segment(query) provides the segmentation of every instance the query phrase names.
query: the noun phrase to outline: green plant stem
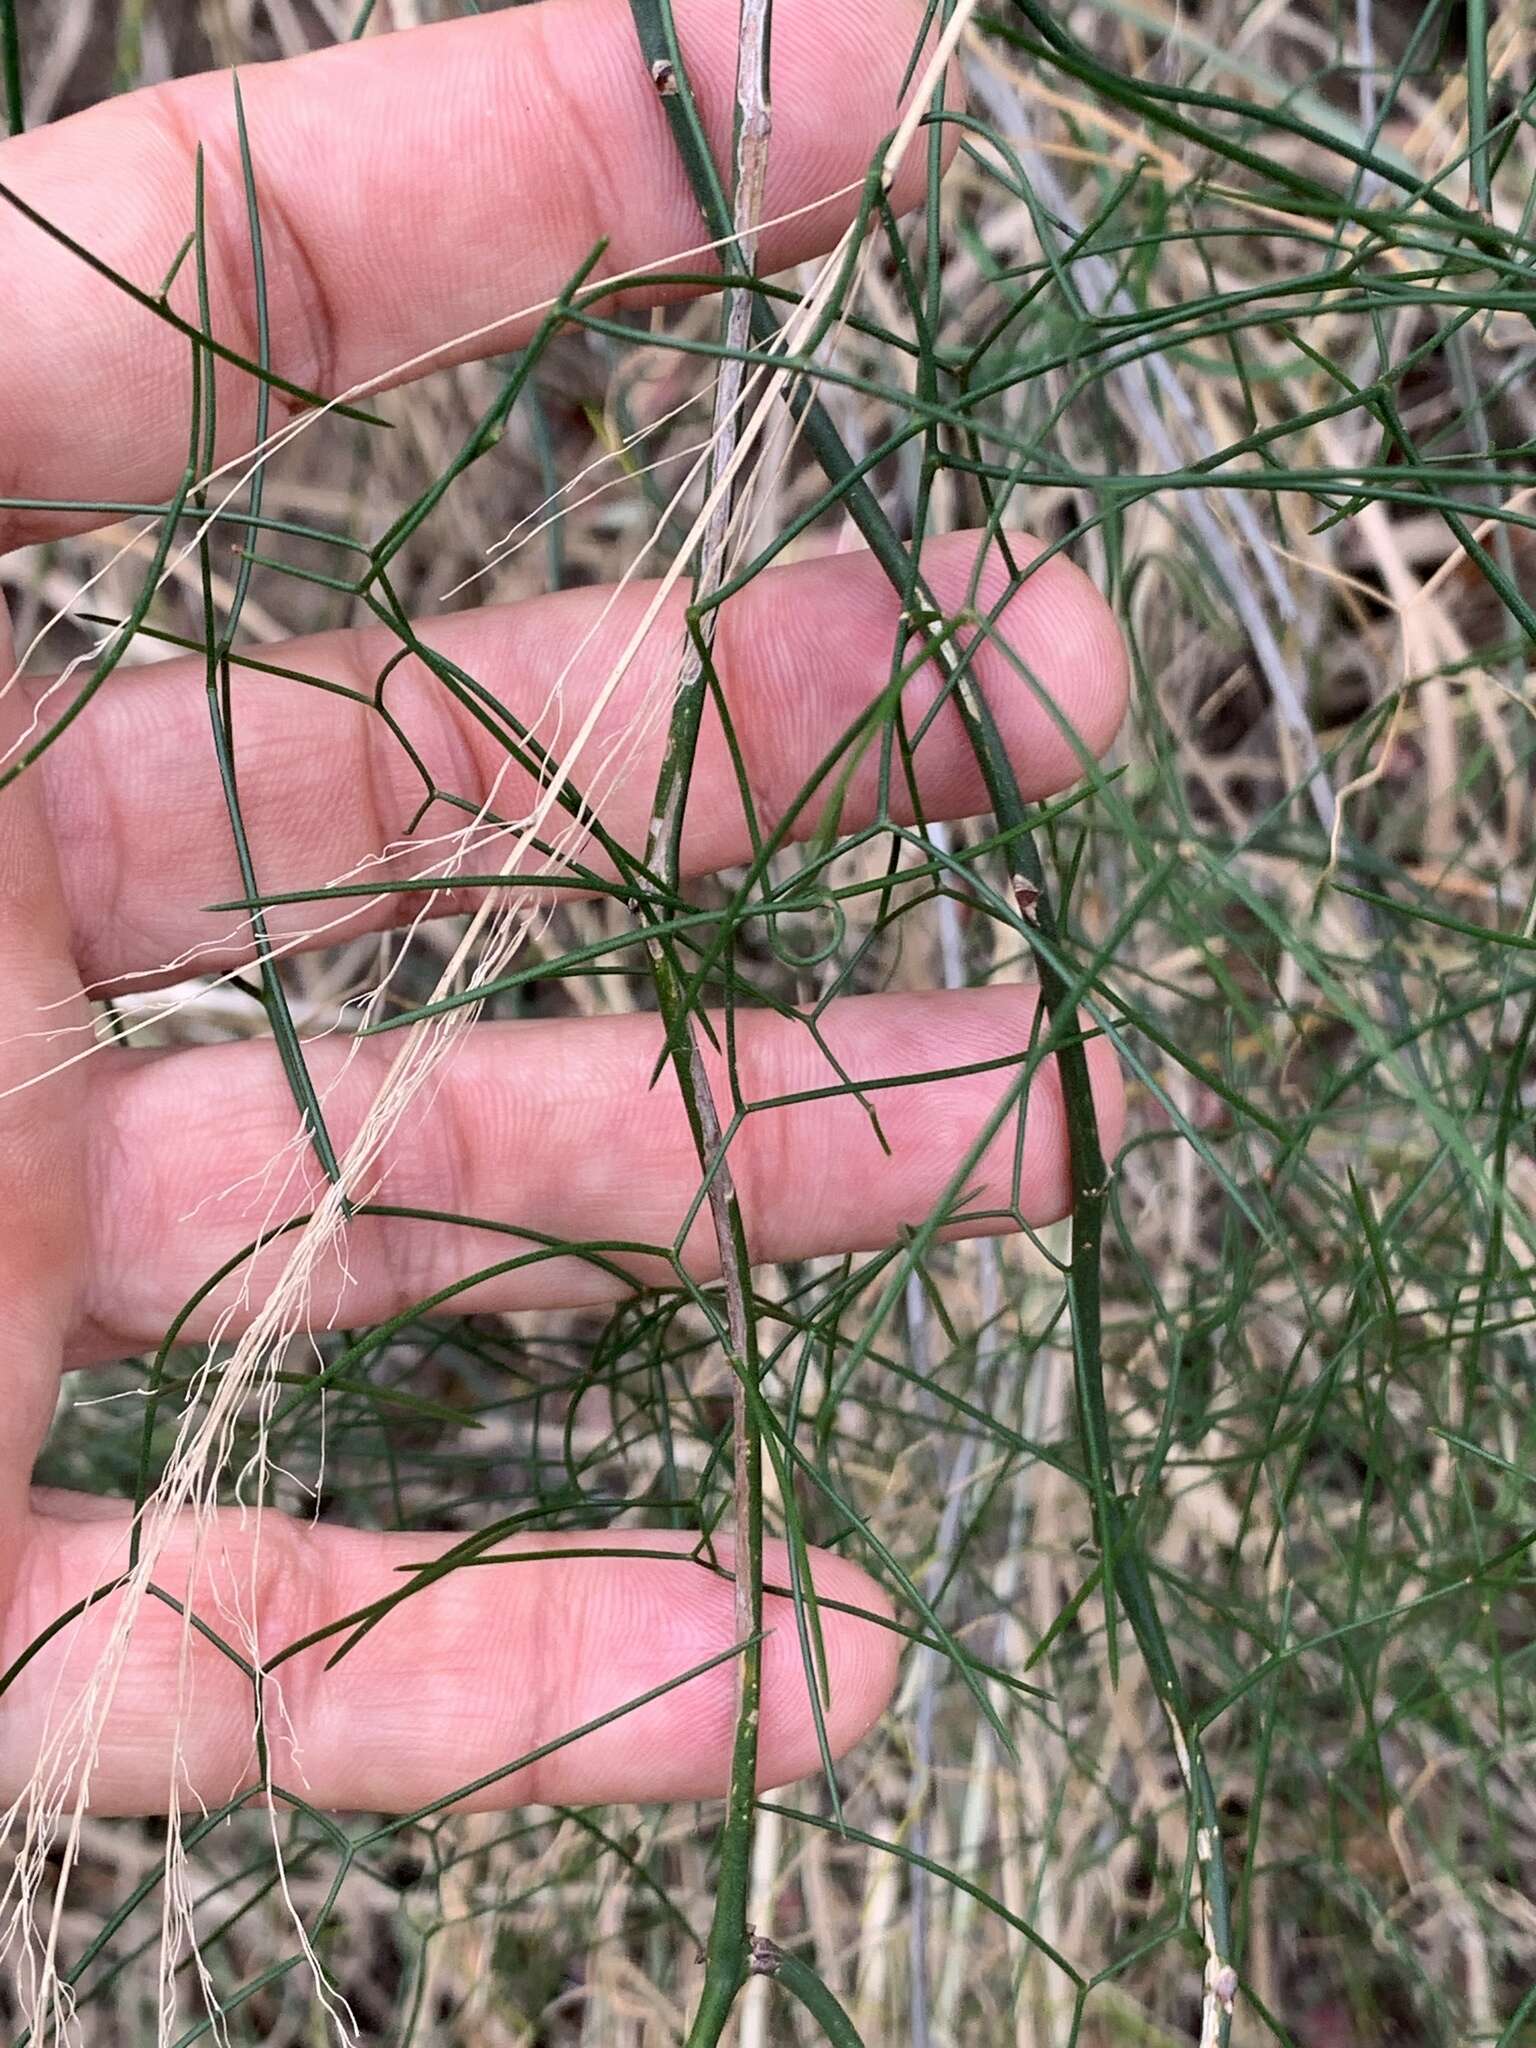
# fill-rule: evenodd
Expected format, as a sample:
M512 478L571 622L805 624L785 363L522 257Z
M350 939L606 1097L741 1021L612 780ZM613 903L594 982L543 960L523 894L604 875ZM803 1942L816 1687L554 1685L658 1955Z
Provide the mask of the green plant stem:
M17 0L0 0L0 80L3 86L8 133L12 136L22 134L24 126L24 108Z
M769 1977L800 2003L821 2028L829 2048L863 2048L863 2043L852 2021L836 1997L818 1974L800 1958L785 1952L769 1939L759 1937L753 1940L750 1967L752 1974Z
M229 651L249 584L250 563L242 561L226 626L221 634L215 618L210 535L205 522L197 542L203 612L206 698L218 772L245 896L258 896L258 882L238 790L232 728L232 696ZM341 1170L271 947L264 911L257 909L249 916L261 987L261 999L294 1103L323 1171L334 1185L341 1181ZM237 80L235 102L252 244L260 368L267 368L269 341L264 269L250 153ZM204 155L200 147L195 160L195 246L199 313L205 329L211 331L211 305L207 261ZM215 361L205 348L199 386L202 440L201 473L206 476L213 468L217 426ZM263 438L268 414L269 391L262 383L257 395L257 439ZM260 482L253 484L253 511L260 513ZM200 510L207 502L201 488L193 497Z
M687 2048L710 2048L719 2040L749 1970L747 1919L761 1710L763 1598L763 1444L756 1406L761 1370L745 1227L683 977L671 942L652 934L650 958L671 1059L681 1088L701 1168L708 1176L708 1194L726 1296L726 1332L733 1375L732 1444L736 1636L747 1645L739 1667L738 1707L704 1982ZM686 645L655 795L644 861L675 899L680 889L684 820L706 694L715 681L711 659L719 608L705 605L725 576L753 299L744 288L726 293L724 316L727 349L717 371L706 487L708 510L700 543ZM771 0L742 0L738 36L731 260L749 278L754 270L771 126L768 65ZM664 100L676 97L683 61L668 23L668 48L651 53L653 82Z
M1204 1909L1206 1949L1205 2038L1224 2047L1230 2035L1232 1930L1230 1898L1220 1840L1220 1814L1197 1728L1154 1597L1136 1523L1127 1516L1117 1486L1103 1372L1101 1317L1101 1249L1108 1184L1084 1043L1068 1026L1078 994L1059 963L1061 935L1046 890L1043 864L1027 828L1030 816L989 704L947 634L932 632L942 616L911 552L898 537L808 380L790 400L808 444L886 575L901 596L915 631L933 640L933 658L958 708L998 824L1008 838L1008 866L1018 907L1031 936L1045 1007L1060 1035L1057 1059L1068 1128L1072 1180L1071 1245L1067 1281L1073 1344L1076 1406L1103 1557L1112 1672L1115 1597L1123 1606L1164 1708L1187 1793ZM732 226L678 50L668 0L631 0L643 47L652 62L667 61L676 90L665 101L681 155L710 233L728 246ZM751 334L766 356L776 343L780 326L767 299L753 294Z

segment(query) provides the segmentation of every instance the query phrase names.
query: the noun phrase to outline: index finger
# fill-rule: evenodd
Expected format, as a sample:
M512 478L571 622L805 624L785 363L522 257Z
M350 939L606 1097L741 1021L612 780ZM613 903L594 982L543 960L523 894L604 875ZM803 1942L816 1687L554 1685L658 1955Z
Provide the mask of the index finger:
M514 347L536 322L506 317L550 300L605 236L602 276L657 267L706 238L624 0L546 1L253 68L240 76L260 204L272 367L295 385L329 394L382 378L458 336L499 325L430 365ZM188 342L9 206L0 210L0 497L158 502L170 493L187 457ZM257 306L233 96L228 74L211 74L132 94L0 146L0 183L145 291L157 291L192 224L194 152L205 151L211 332L254 360ZM777 0L773 49L774 126L764 210L762 261L769 271L824 250L855 211L858 181L897 114L900 88L923 17L919 0ZM677 0L678 31L701 112L722 161L731 139L738 0ZM250 445L255 408L255 379L220 368L220 456ZM0 547L90 524L90 518L0 510ZM196 285L185 264L170 302L192 317ZM921 152L912 152L894 202L915 200Z

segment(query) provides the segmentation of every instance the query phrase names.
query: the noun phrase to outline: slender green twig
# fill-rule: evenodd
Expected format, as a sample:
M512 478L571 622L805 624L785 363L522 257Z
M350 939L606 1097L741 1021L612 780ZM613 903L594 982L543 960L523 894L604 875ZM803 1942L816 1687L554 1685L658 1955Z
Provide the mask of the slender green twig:
M820 2027L829 2048L864 2048L853 2022L823 1979L801 1958L786 1952L765 1937L757 1937L751 1944L750 1970L753 1975L768 1977L799 2002Z
M1469 163L1473 188L1479 206L1485 216L1492 217L1492 190L1489 151L1489 88L1488 43L1489 20L1487 0L1467 0L1465 26L1467 49L1467 116L1470 148Z
M217 765L245 896L258 896L258 882L238 790L233 737L230 648L249 585L249 565L243 562L223 631L216 622L210 538L205 524L197 543L203 608L206 696ZM263 1003L288 1086L322 1169L333 1183L340 1183L341 1170L271 946L264 910L250 912L251 933L259 969ZM257 299L258 363L265 370L270 344L258 204L237 79L234 88ZM194 229L199 308L205 329L211 329L204 156L200 147L195 160ZM217 423L214 358L208 354L200 382L202 417L201 473L206 476L213 468ZM264 431L268 405L267 386L260 384L257 396L258 439ZM259 471L251 508L260 514ZM194 501L203 505L206 494L199 488Z
M735 1525L736 1634L750 1644L739 1666L739 1696L714 1912L706 1952L706 1973L687 2048L709 2048L718 2041L749 1970L747 1913L761 1708L763 1587L763 1449L755 1399L761 1369L745 1226L703 1057L698 1027L681 998L682 981L670 941L657 934L650 940L651 963L671 1057L683 1092L700 1164L709 1173L708 1196L724 1281L733 1382L732 1460ZM685 814L707 689L713 684L712 653L718 610L692 611L643 859L674 896L680 885ZM738 35L731 260L747 277L754 272L771 126L769 83L771 0L742 0ZM717 376L706 487L709 505L694 577L694 607L711 596L723 577L730 531L751 297L743 289L725 294L725 333L728 349ZM671 38L672 55L652 56L651 81L665 102L681 96L682 58Z
M8 132L12 136L22 134L24 126L24 105L21 63L20 34L16 0L0 0L0 81L3 87Z

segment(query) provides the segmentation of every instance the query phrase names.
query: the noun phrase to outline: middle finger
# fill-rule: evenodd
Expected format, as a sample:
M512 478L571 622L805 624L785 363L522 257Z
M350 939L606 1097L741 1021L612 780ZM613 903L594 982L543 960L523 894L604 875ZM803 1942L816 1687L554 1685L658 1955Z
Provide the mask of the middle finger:
M931 1214L997 1111L1009 1105L993 1140L963 1178L967 1235L1053 1221L1070 1207L1067 1139L1056 1063L1040 1062L1021 1110L1009 1103L1035 1035L1035 996L1016 986L846 998L829 1005L821 1021L824 1040L850 1081L866 1086L881 1134L800 1021L761 1010L738 1014L731 1053L748 1111L728 1148L754 1262L880 1249ZM616 1240L665 1249L678 1240L690 1274L713 1279L719 1260L708 1213L693 1216L701 1175L683 1099L674 1085L648 1086L664 1044L655 1014L481 1024L470 1031L391 1137L374 1201L500 1222L574 1245ZM292 1099L272 1045L249 1042L163 1054L108 1053L91 1065L88 1288L69 1355L73 1365L152 1347L193 1292L255 1237L309 1210L323 1185L309 1147L295 1138ZM307 1302L312 1327L364 1327L531 1247L496 1231L363 1216L315 1273ZM592 1304L677 1277L665 1258L619 1252L614 1273L566 1251L479 1285L444 1306L455 1313ZM386 1040L320 1040L308 1052L334 1136L345 1146L366 1116L395 1048ZM226 1310L236 1330L267 1297L293 1246L280 1237L202 1302L183 1334L205 1338ZM1096 1038L1087 1049L1105 1151L1117 1148L1122 1086L1110 1046ZM703 1053L717 1102L732 1099L722 1054Z
M40 759L80 969L89 986L152 985L190 952L199 971L239 963L252 955L246 918L205 907L244 893L209 734L204 662L192 658L123 673ZM378 899L274 906L267 922L277 944L323 929L326 943L396 923L423 910L421 894L388 894L388 882L440 865L445 848L425 843L369 867L400 842L423 798L423 782L396 739L373 710L303 684L237 668L233 712L241 806L263 892L319 888L351 874L380 883ZM866 553L805 561L755 578L721 609L715 661L764 831L772 827L825 753L887 684L900 602ZM1086 576L1058 555L1023 580L995 628L1037 690L997 645L983 645L975 663L1026 797L1042 798L1076 779L1081 760L1063 724L1089 753L1101 752L1117 729L1127 694L1124 650L1111 612ZM653 586L636 584L616 594L583 590L450 617L429 631L430 643L478 678L558 756L649 604ZM574 773L580 788L592 763L624 761L592 784L608 833L641 852L665 736L664 698L677 676L684 596L680 591L606 705ZM534 799L533 783L439 681L414 659L392 672L385 698L442 790L478 806L492 790L497 815L515 820ZM687 817L685 865L695 875L749 858L752 844L718 715L709 707ZM984 809L986 797L956 709L945 704L915 752L926 816L951 819ZM263 660L368 693L399 643L383 629L326 635L261 651ZM964 604L980 545L975 535L951 535L924 550L923 568L944 607ZM851 828L873 816L878 791L872 750L849 791L843 822ZM994 546L982 566L977 604L987 614L1008 590L1008 567ZM939 687L931 666L910 681L902 704L912 730ZM421 824L423 843L464 823L462 812L438 804ZM503 840L460 871L496 873L509 849ZM909 822L908 792L896 777L891 808ZM800 830L813 829L821 798L802 811ZM1035 544L1012 536L1014 557L1028 559Z

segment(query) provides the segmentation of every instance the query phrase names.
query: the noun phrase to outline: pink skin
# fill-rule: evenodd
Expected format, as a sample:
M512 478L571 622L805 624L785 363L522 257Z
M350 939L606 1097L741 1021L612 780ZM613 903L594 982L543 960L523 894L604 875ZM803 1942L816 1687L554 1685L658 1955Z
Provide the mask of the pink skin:
M174 661L115 680L66 741L0 796L0 1351L0 1666L121 1562L127 1518L120 1504L27 1489L63 1369L156 1341L180 1301L268 1214L260 1188L221 1193L259 1170L291 1133L291 1115L269 1047L250 1044L156 1056L107 1051L60 1069L89 1015L81 986L140 985L193 945L206 963L248 957L237 919L203 907L238 890L193 667ZM560 286L606 223L620 223L608 271L664 258L699 232L621 0L556 1L243 74L274 273L275 361L299 382L344 387ZM690 1539L616 1536L600 1546L680 1555L553 1559L465 1571L414 1598L329 1674L326 1645L285 1664L275 1772L320 1805L408 1810L610 1712L730 1646L730 1580L689 1559ZM432 1118L409 1117L385 1161L385 1195L579 1236L672 1240L698 1177L671 1084L649 1089L656 1026L641 1017L477 1028L449 1068ZM184 459L185 346L2 208L0 279L28 278L6 309L0 382L0 492L30 496L164 497ZM879 1246L932 1208L1015 1075L999 1066L880 1095L888 1157L847 1097L754 1110L733 1153L755 1254L769 1260ZM217 330L240 346L250 326L228 80L201 78L111 104L0 148L0 178L135 279L154 286L186 225L193 139L209 147ZM775 820L828 745L885 682L895 603L870 561L853 555L772 571L724 612L720 660L763 816ZM247 675L238 680L243 795L266 886L324 884L397 840L416 801L409 779L368 720L332 698ZM917 0L778 0L771 213L857 180L895 108ZM205 1610L253 1598L268 1653L373 1600L448 1538L381 1535L224 1514L194 1567L189 1530L175 1534L157 1577ZM487 1789L477 1803L691 1798L724 1788L736 1679L728 1663ZM1030 1039L1032 997L1002 990L847 999L828 1014L827 1032L857 1078L1012 1059ZM1125 664L1106 608L1079 572L1055 560L1013 597L1000 630L1091 751L1108 745L1125 703ZM180 1627L152 1602L137 1624L90 1793L97 1811L152 1812L169 1798ZM315 1320L363 1321L507 1253L505 1239L368 1223L316 1287ZM602 592L441 621L436 639L524 711L536 712ZM846 1558L815 1562L827 1610L833 1749L857 1742L889 1697L898 1645L881 1592ZM1010 1124L966 1177L975 1203L1046 1221L1069 1199L1059 1080L1048 1063L1032 1083L1017 1190ZM0 1704L0 1803L25 1783L45 1725L89 1671L112 1620L108 1601L54 1641ZM253 1748L245 1683L199 1641L179 1791L214 1801L250 1779ZM815 1730L787 1604L769 1602L762 1776L779 1783L816 1766ZM1074 780L1079 758L1001 651L978 664L1025 790L1041 796ZM419 674L400 673L394 703L446 786L476 797L497 764ZM706 732L685 851L694 873L739 859L747 843L718 728ZM828 1085L804 1033L765 1014L744 1020L741 1068L757 1102ZM693 0L679 9L691 66L718 140L727 134L736 0ZM944 711L916 756L929 816L967 816L983 801L954 712ZM569 1305L615 1292L570 1260L480 1287L464 1306ZM315 674L372 681L382 648L358 635L262 652ZM770 264L824 249L852 209L846 196L771 234ZM675 659L675 618L649 641L610 714L612 732ZM603 808L610 829L635 837L655 772L654 740ZM924 566L949 602L966 592L978 541L962 534L935 544ZM344 1140L380 1071L371 1051L337 1087L333 1113ZM1110 1147L1120 1128L1120 1079L1099 1045L1092 1076ZM231 372L220 403L231 451L250 430L250 385ZM394 894L356 912L352 932L398 923L418 902ZM0 514L0 545L80 523ZM18 691L0 700L0 749L26 728L27 707ZM645 593L628 593L601 638L616 647ZM981 566L983 606L1005 583L996 553ZM712 1271L707 1232L683 1248L693 1271ZM869 815L873 782L860 771L847 816ZM935 682L916 677L909 702L920 713ZM316 1071L334 1073L340 1048L322 1043Z

